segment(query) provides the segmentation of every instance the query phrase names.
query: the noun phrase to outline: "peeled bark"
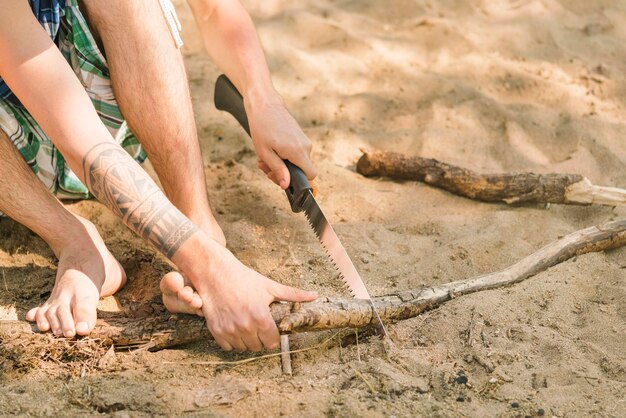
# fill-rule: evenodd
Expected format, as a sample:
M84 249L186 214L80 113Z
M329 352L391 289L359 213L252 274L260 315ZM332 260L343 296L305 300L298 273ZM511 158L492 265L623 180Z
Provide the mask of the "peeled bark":
M626 219L576 231L546 246L509 267L501 271L443 285L405 291L375 298L375 303L383 321L395 321L414 317L425 311L438 306L455 297L467 294L509 285L519 282L577 255L620 247L626 244ZM139 316L130 317L128 313L102 314L90 338L99 340L105 345L114 345L119 349L139 348L154 350L196 341L213 338L206 327L203 319L195 316L170 314L160 305L155 307L153 303L149 309L135 310L147 312ZM271 305L272 315L282 333L306 332L348 327L357 328L377 323L369 302L365 300L328 298L311 303L275 303ZM32 339L36 331L34 325L21 321L0 321L0 337L11 339L25 338L33 344L50 344L51 340L40 335L40 341Z
M547 174L523 173L482 174L433 159L420 157L409 157L398 153L383 151L364 151L357 164L357 171L364 176L380 176L403 180L419 181L448 191L454 194L472 199L488 202L523 203L546 203L586 205L590 204L611 205L626 205L626 190L617 188L593 185L587 178L577 174Z

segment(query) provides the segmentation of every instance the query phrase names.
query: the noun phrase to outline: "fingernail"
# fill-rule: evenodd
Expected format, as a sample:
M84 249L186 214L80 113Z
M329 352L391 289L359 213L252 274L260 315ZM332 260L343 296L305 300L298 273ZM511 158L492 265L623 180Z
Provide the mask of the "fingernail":
M288 187L288 183L286 179L281 179L279 183L281 188L286 189Z
M89 331L89 323L87 322L78 322L76 325L76 331L80 333L85 333Z

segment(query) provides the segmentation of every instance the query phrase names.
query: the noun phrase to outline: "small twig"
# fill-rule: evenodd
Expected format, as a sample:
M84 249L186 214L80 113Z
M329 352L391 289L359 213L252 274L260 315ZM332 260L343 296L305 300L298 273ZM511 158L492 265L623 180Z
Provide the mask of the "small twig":
M76 396L73 390L72 391L66 382L63 383L68 393L71 397L71 400L75 402L77 404L87 409L91 409L90 405L89 405L81 400L80 400L78 396Z
M343 347L340 339L339 344L339 358L342 363L344 363L343 352Z
M371 384L359 370L354 367L355 366L350 365L350 366L355 373L366 385L370 391L370 393L374 394L377 392Z
M468 332L467 343L469 347L473 347L474 338L474 334L475 318L476 314L475 309L472 309L472 313L469 325Z
M472 356L474 361L481 366L490 373L494 371L496 369L495 368L492 362L484 357L480 354L478 352L474 352Z
M161 364L195 365L211 365L215 366L224 365L239 365L244 364L258 360L280 356L286 354L282 352L278 352L239 360L231 361L205 361L183 362L174 362L166 361ZM311 347L287 351L288 354L298 353L312 350L324 347L337 336L342 332L337 332L323 341L319 344Z
M590 386L594 386L594 387L598 384L592 384L591 381L598 380L601 378L590 376L578 371L574 371L574 374L581 378L583 378Z
M292 370L290 350L289 335L284 334L280 336L281 361L283 374L292 375Z

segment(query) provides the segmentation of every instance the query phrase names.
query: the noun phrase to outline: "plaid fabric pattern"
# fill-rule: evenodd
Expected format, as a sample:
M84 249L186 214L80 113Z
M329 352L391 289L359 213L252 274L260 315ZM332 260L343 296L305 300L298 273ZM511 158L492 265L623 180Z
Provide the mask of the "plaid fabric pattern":
M92 35L85 19L78 7L77 0L30 0L31 7L44 28L55 42L87 92L100 118L117 142L138 162L143 162L146 156L138 141L128 127L121 114L113 93L107 64ZM29 165L46 187L61 199L83 199L91 197L88 190L66 164L64 158L31 115L0 80L0 127L17 147Z

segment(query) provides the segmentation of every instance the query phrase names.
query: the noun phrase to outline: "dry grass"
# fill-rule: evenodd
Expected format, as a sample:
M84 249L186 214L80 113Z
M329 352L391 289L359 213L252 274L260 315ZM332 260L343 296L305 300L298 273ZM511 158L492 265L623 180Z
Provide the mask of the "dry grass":
M107 353L107 348L100 341L88 338L72 340L54 337L49 334L35 334L28 336L22 334L18 340L7 335L0 334L0 383L17 375L22 375L34 369L53 370L57 373L60 371L70 376L83 376L98 368L98 362Z

